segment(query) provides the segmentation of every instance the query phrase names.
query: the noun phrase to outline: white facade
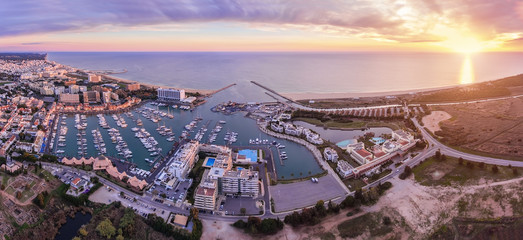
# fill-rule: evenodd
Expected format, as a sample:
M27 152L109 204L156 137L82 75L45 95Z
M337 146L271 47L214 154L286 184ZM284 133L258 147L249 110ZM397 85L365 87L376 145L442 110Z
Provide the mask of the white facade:
M158 99L161 100L170 101L174 100L179 101L183 100L186 98L185 94L185 90L181 89L183 90L170 89L158 88L157 91Z

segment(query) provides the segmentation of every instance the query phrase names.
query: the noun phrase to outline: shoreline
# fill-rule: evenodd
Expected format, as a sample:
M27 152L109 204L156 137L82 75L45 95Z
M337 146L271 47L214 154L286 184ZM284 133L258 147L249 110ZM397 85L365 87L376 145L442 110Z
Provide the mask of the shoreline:
M417 89L407 90L390 91L376 92L316 92L285 92L279 93L282 95L291 99L295 101L302 100L314 100L337 99L359 98L370 97L383 97L390 96L409 95L440 90L449 89L462 86L468 86L466 85L455 85L449 86Z
M153 84L132 80L119 77L112 76L108 74L101 74L101 76L106 78L112 80L123 83L131 84L133 83L137 83L141 85L146 87L155 89L158 88L165 88L176 89L181 90L182 89L189 93L194 93L198 92L203 95L207 95L212 94L217 90L204 89L200 89L182 88L175 87L163 85ZM87 72L89 71L84 71Z

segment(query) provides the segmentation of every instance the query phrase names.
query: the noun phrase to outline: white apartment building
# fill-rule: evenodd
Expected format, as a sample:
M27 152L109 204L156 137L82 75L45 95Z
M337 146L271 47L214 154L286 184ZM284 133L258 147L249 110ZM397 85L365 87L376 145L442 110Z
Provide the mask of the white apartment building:
M246 196L257 197L259 193L259 180L257 171L252 171L248 169L243 169L239 170L238 169L234 170L229 170L224 172L223 177L218 178L218 189L219 194L228 195L233 195L238 194L242 196Z
M324 149L324 159L329 161L336 162L337 162L339 157L336 151L333 149L329 147L328 147Z
M342 178L346 178L352 175L353 175L353 167L347 162L343 160L341 160L337 162L337 167L336 169L339 173Z
M168 89L162 88L158 88L157 91L158 98L159 100L168 101L180 101L185 99L186 98L185 94L185 90Z

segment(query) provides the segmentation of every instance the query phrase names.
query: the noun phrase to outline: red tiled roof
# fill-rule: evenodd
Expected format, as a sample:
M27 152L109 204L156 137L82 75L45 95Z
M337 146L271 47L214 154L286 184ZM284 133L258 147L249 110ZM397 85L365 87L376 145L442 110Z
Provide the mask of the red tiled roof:
M363 149L359 149L361 150L357 150L356 153L357 153L364 158L365 158L371 155L372 154L367 151L368 150Z

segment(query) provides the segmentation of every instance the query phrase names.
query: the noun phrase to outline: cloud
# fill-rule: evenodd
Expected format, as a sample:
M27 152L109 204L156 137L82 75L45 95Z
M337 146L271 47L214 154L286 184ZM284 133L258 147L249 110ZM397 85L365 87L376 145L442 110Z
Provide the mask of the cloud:
M44 43L42 42L26 42L22 43L19 44L23 45L40 45Z
M14 1L0 0L0 37L69 31L83 32L100 26L125 27L142 27L146 28L164 24L203 23L210 22L237 22L251 24L262 24L286 26L296 26L300 29L314 31L325 29L331 32L369 36L401 42L420 42L441 41L441 37L436 36L431 32L436 25L441 24L451 27L462 27L478 33L483 39L494 38L497 34L523 31L523 4L521 0L405 0L388 0L378 1L356 0L269 0L262 1L254 0L129 0L18 0Z

